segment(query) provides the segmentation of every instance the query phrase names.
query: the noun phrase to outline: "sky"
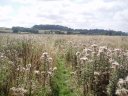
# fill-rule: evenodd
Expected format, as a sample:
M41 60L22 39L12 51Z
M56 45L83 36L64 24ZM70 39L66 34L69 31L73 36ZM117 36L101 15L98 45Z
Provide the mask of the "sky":
M75 28L81 29L79 28L86 29L105 29L109 30L109 29L113 30L120 31L128 32L128 0L0 0L0 26L3 27L21 26L24 27L31 27L36 24L49 24L62 25L73 28Z

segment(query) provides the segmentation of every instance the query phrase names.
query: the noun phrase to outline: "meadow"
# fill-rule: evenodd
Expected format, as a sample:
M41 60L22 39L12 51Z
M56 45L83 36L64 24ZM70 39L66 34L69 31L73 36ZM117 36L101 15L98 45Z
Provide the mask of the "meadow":
M128 36L96 36L74 35L58 35L26 34L0 34L0 96L128 96Z

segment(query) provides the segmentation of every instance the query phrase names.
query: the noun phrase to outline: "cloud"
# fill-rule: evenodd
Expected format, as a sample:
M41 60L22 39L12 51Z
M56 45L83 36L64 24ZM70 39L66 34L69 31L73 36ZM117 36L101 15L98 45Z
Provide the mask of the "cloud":
M128 25L127 20L128 22L128 1L126 0L4 0L7 1L5 2L10 1L10 4L4 2L5 6L1 6L0 4L0 9L1 13L0 12L0 16L3 18L0 18L1 21L0 26L10 26L10 27L14 25L15 26L25 26L30 27L34 25L35 24L58 24L67 26L75 28L86 28L88 29L93 28L97 28L110 29L117 30L128 31L128 29L126 26ZM4 14L5 15L1 15L2 14Z

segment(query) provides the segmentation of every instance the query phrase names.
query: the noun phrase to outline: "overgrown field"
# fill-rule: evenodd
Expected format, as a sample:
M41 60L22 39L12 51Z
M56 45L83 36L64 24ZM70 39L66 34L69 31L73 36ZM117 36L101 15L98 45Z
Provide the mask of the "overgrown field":
M128 96L128 37L124 37L94 36L70 35L35 35L29 34L31 35L25 34L0 34L0 96Z

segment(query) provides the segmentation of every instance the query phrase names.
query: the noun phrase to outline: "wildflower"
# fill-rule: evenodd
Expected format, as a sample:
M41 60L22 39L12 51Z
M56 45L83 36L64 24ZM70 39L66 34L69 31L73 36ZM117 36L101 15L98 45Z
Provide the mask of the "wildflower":
M101 46L99 49L100 52L107 52L107 47L105 46Z
M76 70L75 72L70 72L71 75L75 75L76 74Z
M45 71L42 71L41 74L45 74Z
M5 54L0 52L0 58L6 58Z
M52 75L52 72L50 71L47 72L49 73L47 74Z
M30 68L26 68L25 71L29 72L30 70Z
M100 74L100 73L95 71L94 74L95 76L99 76Z
M19 67L15 70L19 71L21 69Z
M123 94L121 95L125 96L128 96L128 90L124 88L121 89L123 90L121 90Z
M57 67L55 67L54 66L53 71L57 70Z
M116 92L117 95L120 96L128 96L128 90L124 88L120 88L122 89L117 89Z
M126 83L128 83L128 75L125 79Z
M118 83L117 84L119 88L122 88L124 83L124 80L123 79L119 79Z
M25 71L25 69L26 68L22 67L22 71Z
M112 68L117 69L119 67L119 63L115 61L112 63Z
M124 88L122 88L121 91L122 96L128 96L128 90Z
M28 91L26 89L22 88L17 88L14 87L10 88L9 92L10 90L10 95L13 96L11 95L18 96L24 96Z
M52 59L53 60L50 56L48 59L48 61L52 63Z
M39 74L39 71L37 70L34 71L35 74Z
M95 44L91 45L93 48L96 48L97 46L98 45Z
M114 49L115 55L119 56L118 55L120 54L121 50L119 49Z
M27 68L29 68L27 69L31 68L31 64L27 64L26 67Z
M15 89L17 88L14 87L10 88L10 91L15 91Z
M27 93L27 90L23 88L17 88L16 91L23 93Z
M117 48L113 50L116 52L120 52L121 50Z
M92 55L93 57L96 56L97 53L96 52L92 52Z
M114 61L111 57L109 60L109 63L113 63Z
M87 53L85 54L89 54L93 51L90 49L85 49L87 48L83 49L83 52Z
M43 55L48 55L48 53L46 52L44 52Z
M88 58L92 55L89 54L84 55Z
M97 46L98 45L94 44L90 46L92 47L94 52L98 51L97 50Z
M103 51L101 50L100 49L97 55L99 57L102 53L103 55Z
M76 52L76 56L79 56L80 54L80 52Z
M115 94L117 95L121 95L121 90L119 89L117 89Z
M80 60L85 61L89 60L88 59L87 57L83 57L81 58L80 59Z
M44 52L40 58L40 59L47 58L48 57L48 53L46 52Z
M7 62L11 65L15 64L11 61L9 61Z

